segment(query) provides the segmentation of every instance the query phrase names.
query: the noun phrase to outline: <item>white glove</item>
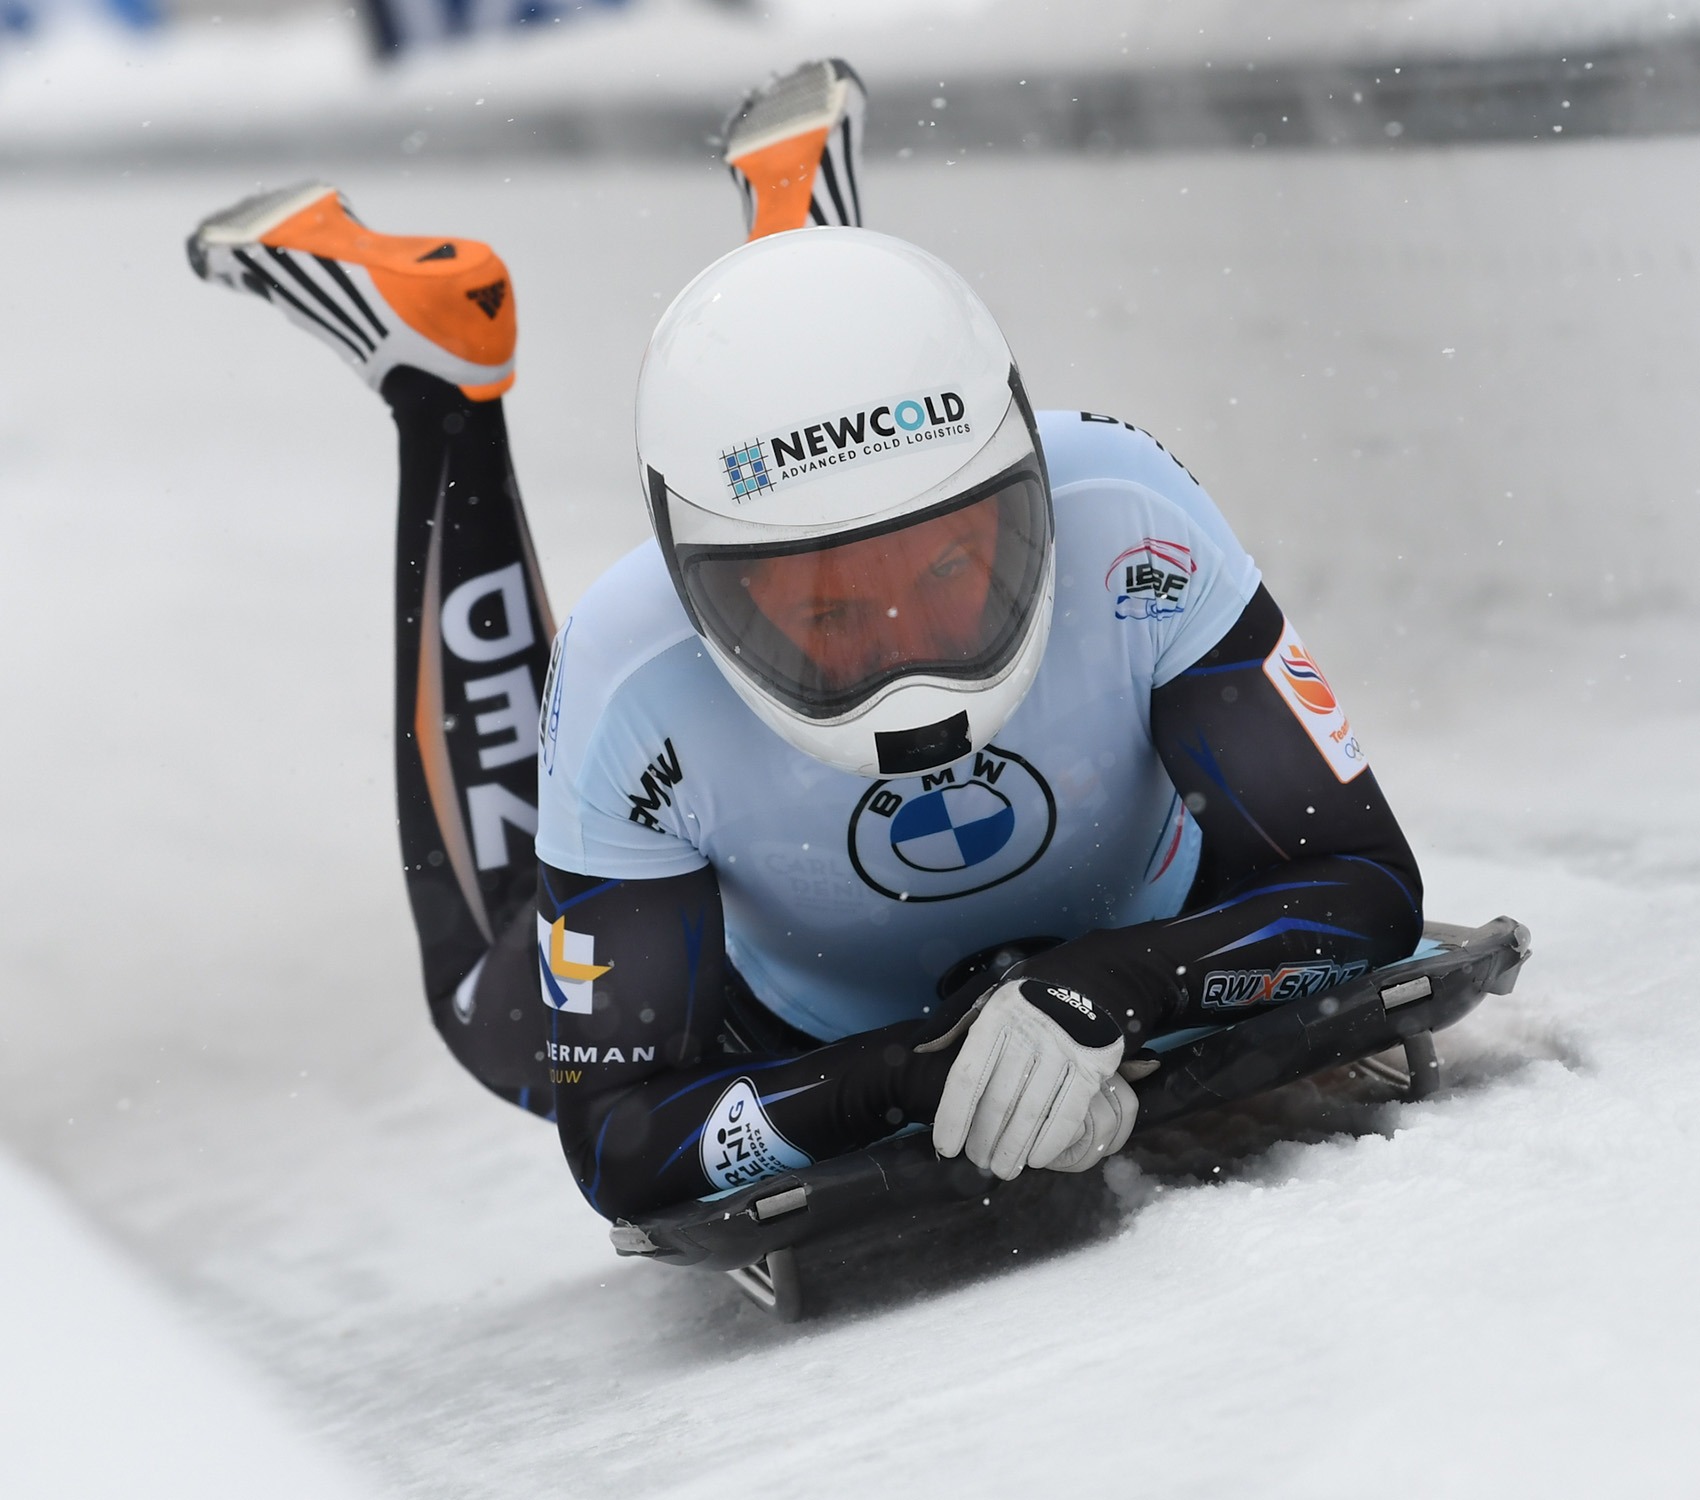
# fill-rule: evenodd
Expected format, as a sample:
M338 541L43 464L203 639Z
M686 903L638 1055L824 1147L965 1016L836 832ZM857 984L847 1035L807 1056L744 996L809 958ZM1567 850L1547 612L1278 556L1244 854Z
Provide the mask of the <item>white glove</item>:
M1079 1137L1058 1156L1044 1165L1052 1171L1082 1172L1098 1164L1125 1144L1134 1126L1138 1108L1138 1098L1126 1080L1118 1073L1106 1079L1100 1090L1090 1101L1086 1123Z
M1125 1039L1119 1022L1076 991L1031 978L1005 981L988 993L965 1019L968 1034L948 1074L933 1126L934 1148L946 1158L965 1151L971 1162L1009 1181L1026 1166L1047 1167L1058 1157L1092 1150L1099 1136L1087 1124L1094 1104L1121 1061ZM950 1033L920 1050L937 1050L954 1041L964 1022ZM1116 1110L1116 1103L1105 1099L1099 1110ZM1128 1109L1125 1127L1131 1131L1133 1109ZM1114 1128L1103 1139L1114 1139Z

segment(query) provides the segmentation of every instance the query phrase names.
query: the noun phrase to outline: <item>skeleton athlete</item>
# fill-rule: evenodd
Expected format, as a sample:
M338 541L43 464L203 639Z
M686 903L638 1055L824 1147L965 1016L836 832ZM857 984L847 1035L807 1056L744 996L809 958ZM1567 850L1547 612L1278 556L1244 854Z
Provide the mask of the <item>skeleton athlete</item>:
M601 1215L631 1216L819 1161L912 1127L997 1174L1087 1168L1126 1142L1150 1038L1275 1006L1410 954L1421 933L1421 882L1411 853L1333 691L1207 494L1151 435L1100 413L1034 410L997 322L964 280L927 252L860 226L861 84L842 62L810 63L747 99L725 147L751 237L682 290L652 335L635 395L639 471L656 537L614 565L555 628L513 474L501 398L514 379L515 297L504 264L485 244L367 231L334 189L315 185L252 198L202 223L189 242L197 273L258 294L334 346L390 407L401 437L397 580L397 776L404 861L433 1020L459 1062L502 1098L555 1123L580 1190Z

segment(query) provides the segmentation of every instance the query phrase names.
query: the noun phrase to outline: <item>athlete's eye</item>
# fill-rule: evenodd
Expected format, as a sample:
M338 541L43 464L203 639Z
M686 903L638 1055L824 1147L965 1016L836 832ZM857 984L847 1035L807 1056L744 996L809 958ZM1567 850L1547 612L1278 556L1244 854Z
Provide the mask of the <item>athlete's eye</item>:
M806 627L817 630L829 631L847 624L851 613L848 605L843 602L831 602L805 606L799 613L801 621Z
M930 572L934 577L946 579L959 575L968 567L970 560L967 549L959 543L953 546L931 565Z

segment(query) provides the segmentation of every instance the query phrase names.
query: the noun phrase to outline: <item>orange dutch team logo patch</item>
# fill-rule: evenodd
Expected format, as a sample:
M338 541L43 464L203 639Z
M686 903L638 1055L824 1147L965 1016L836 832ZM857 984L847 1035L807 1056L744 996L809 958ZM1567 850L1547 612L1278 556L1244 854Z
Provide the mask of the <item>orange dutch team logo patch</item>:
M1349 782L1367 768L1367 761L1348 720L1326 678L1311 657L1290 622L1284 621L1281 636L1262 666L1265 673L1341 783Z
M1293 693L1306 708L1316 714L1334 714L1338 709L1338 703L1323 674L1302 647L1296 643L1279 655L1280 666Z

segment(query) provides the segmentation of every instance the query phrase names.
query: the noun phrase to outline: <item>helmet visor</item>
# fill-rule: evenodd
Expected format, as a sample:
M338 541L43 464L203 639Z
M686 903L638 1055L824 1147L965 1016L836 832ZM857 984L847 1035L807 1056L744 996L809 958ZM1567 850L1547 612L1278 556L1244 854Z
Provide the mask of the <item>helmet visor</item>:
M1041 602L1051 539L1051 518L1046 486L1036 469L1023 467L931 509L846 536L763 546L680 549L680 577L704 633L771 695L808 718L825 719L848 713L894 679L918 675L972 682L993 680L1014 657Z

